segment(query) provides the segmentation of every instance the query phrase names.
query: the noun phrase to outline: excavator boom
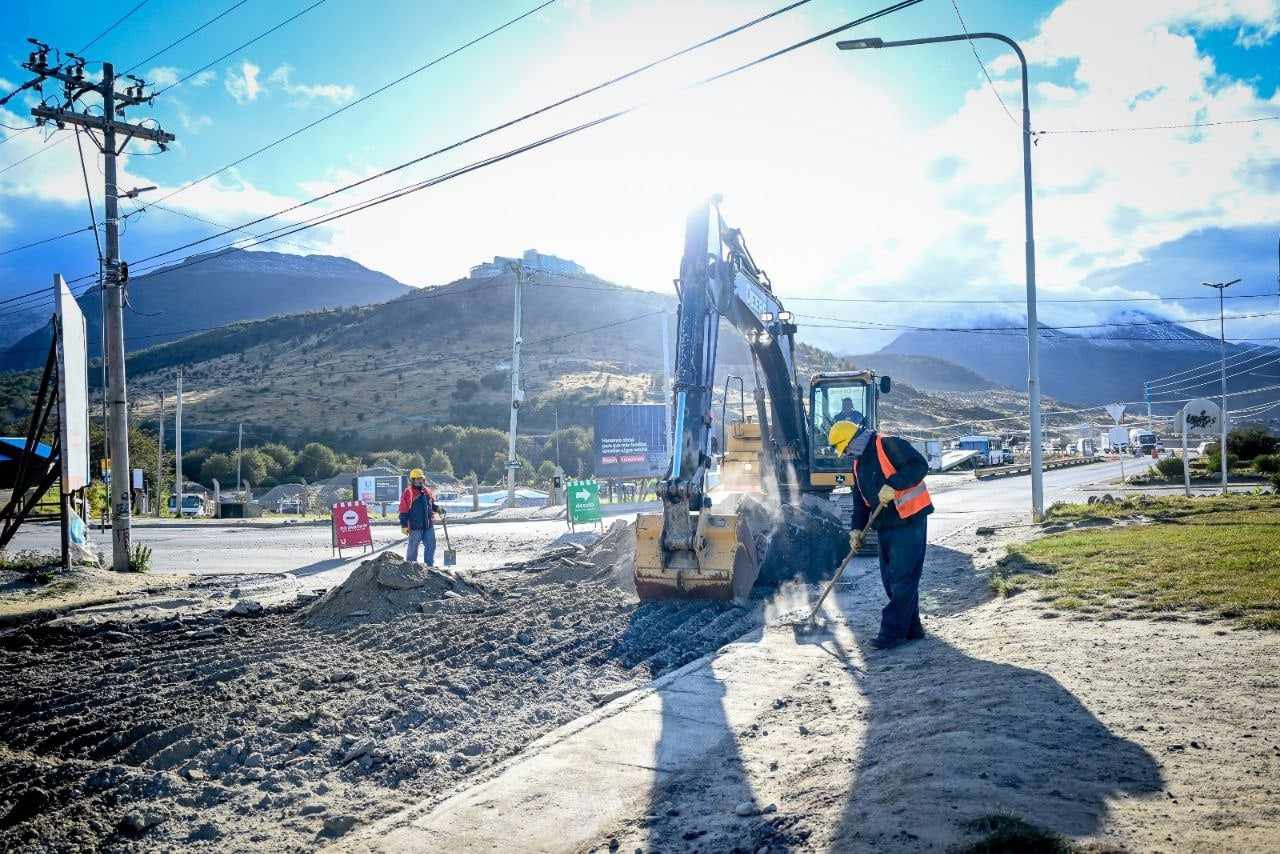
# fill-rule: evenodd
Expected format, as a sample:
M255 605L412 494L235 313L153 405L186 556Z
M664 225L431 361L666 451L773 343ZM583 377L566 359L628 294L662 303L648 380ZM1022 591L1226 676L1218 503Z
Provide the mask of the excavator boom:
M688 219L680 271L674 394L674 436L671 465L659 488L663 514L641 515L637 520L636 588L640 599L677 598L746 599L758 575L760 562L755 534L735 495L713 507L707 492L707 474L711 465L712 401L720 319L727 319L746 338L756 369L768 391L770 423L760 425L769 459L764 467L778 478L769 490L792 503L809 487L808 456L809 436L801 393L795 377L794 326L774 294L768 278L751 257L739 232L724 225L716 198L695 209ZM764 390L756 387L757 403L762 405Z

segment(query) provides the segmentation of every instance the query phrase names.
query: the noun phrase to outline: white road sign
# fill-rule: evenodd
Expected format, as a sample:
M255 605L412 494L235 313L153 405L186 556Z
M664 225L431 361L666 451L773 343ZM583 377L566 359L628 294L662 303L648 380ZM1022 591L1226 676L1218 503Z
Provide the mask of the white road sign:
M87 341L84 315L62 276L54 274L54 294L60 333L58 337L58 390L61 454L61 488L64 493L76 491L88 485L90 476L89 453L87 374Z
M1196 399L1187 403L1182 411L1182 416L1188 436L1220 436L1220 409L1218 405L1208 399Z
M1123 417L1126 408L1124 404L1115 403L1106 406L1106 410L1116 424L1120 423Z

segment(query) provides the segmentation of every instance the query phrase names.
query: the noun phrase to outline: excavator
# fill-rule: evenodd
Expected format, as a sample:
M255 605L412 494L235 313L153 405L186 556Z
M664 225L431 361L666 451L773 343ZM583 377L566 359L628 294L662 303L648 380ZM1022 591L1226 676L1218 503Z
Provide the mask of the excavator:
M827 443L827 430L837 420L851 420L873 428L877 425L879 396L890 392L890 378L867 371L817 373L809 379L807 391L797 377L795 323L778 298L766 273L754 262L741 232L723 222L718 195L707 200L688 216L679 279L671 462L658 490L663 512L637 517L635 583L640 600L696 598L745 601L760 577L766 551L788 519L813 518L813 514L786 513L786 509L807 506L838 521L847 535L852 519L852 495L832 496L849 481L850 465ZM722 318L745 337L754 373L754 420L745 413L745 384L740 377L726 378L721 408L722 456L715 502L708 481L713 465L713 405L718 337ZM730 385L736 379L744 418L725 424ZM779 512L759 513L760 502L743 501L747 495L763 495Z

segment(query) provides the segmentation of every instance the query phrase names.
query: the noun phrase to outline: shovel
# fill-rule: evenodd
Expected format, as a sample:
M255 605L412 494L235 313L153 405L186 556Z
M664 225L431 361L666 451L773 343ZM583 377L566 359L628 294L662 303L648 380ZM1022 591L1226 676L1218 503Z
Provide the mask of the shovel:
M803 631L813 631L817 629L816 619L826 598L834 588L847 568L851 565L857 554L858 549L852 549L837 570L814 606L808 618L796 628ZM871 514L861 532L861 537L863 540L876 519L887 503L882 501Z
M446 519L442 515L440 519L445 540L445 548L443 552L443 566L453 566L457 564L457 556L456 551L452 549L449 538Z

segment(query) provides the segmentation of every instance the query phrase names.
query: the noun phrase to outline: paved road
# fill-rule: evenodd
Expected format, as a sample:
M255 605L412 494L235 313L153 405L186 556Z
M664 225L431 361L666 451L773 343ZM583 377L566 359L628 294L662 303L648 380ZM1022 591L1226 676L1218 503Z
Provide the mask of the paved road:
M135 530L134 539L153 548L153 567L156 572L184 574L289 573L312 586L329 586L338 583L366 556L348 551L346 560L331 555L327 526L250 527L143 527ZM962 529L993 519L1030 513L1030 479L1026 476L983 481L944 475L934 479L936 512L930 519L930 540L939 541ZM503 563L527 557L567 530L563 521L519 523L481 523L453 527L450 532L459 556L459 565L471 570L491 569ZM1083 485L1119 478L1119 463L1104 463L1045 472L1045 504L1079 495ZM15 539L12 549L57 550L57 528L46 525L27 526ZM379 549L402 546L403 538L395 527L373 526L373 539ZM109 536L95 531L90 536L98 549L109 548ZM1126 474L1135 474L1141 462L1125 461Z

